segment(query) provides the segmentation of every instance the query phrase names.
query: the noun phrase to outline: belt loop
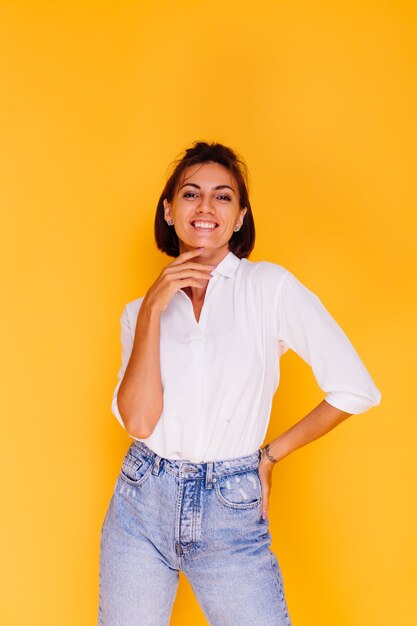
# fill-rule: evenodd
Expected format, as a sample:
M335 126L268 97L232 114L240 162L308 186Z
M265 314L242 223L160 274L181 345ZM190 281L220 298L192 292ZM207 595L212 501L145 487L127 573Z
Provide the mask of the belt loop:
M206 476L205 483L205 488L207 489L211 489L213 481L212 477L213 467L213 462L207 462Z
M158 476L159 472L160 462L162 457L155 453L155 455L153 461L153 465L152 474Z

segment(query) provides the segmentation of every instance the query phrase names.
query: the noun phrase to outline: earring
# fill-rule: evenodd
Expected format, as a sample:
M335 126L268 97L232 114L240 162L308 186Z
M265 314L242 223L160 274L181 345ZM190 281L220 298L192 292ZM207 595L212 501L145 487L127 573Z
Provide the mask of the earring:
M241 227L237 226L234 228L234 232L236 232L240 230L240 228Z
M174 223L171 219L167 221L167 224L170 226L172 226Z

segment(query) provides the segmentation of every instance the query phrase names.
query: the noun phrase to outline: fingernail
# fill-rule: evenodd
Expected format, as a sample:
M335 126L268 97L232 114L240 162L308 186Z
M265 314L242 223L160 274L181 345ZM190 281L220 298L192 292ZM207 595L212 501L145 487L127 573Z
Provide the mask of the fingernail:
M209 267L215 268L218 266L214 265L209 264Z
M265 519L266 519L267 515L267 513L268 512L264 511L262 513L262 518Z

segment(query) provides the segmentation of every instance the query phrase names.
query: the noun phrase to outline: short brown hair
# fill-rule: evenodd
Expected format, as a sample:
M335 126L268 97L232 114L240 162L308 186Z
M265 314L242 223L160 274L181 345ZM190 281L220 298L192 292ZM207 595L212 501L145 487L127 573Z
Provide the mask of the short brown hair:
M238 187L240 208L248 207L243 222L239 231L233 233L229 241L229 249L240 258L248 257L254 246L255 240L255 227L248 192L249 177L247 167L244 161L234 150L219 143L211 142L195 141L191 148L186 149L185 154L174 162L175 168L166 183L158 202L154 224L154 230L155 240L158 248L170 256L176 257L180 254L178 238L173 227L168 226L164 217L164 209L163 200L166 199L171 203L181 180L182 172L191 165L208 162L218 163L226 167L234 178Z

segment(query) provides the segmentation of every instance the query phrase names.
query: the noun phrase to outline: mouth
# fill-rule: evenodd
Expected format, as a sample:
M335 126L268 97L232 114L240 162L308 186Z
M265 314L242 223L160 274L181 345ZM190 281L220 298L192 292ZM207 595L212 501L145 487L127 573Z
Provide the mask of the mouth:
M194 227L194 229L201 232L210 232L215 230L219 225L218 223L212 221L200 220L195 220L189 223Z

